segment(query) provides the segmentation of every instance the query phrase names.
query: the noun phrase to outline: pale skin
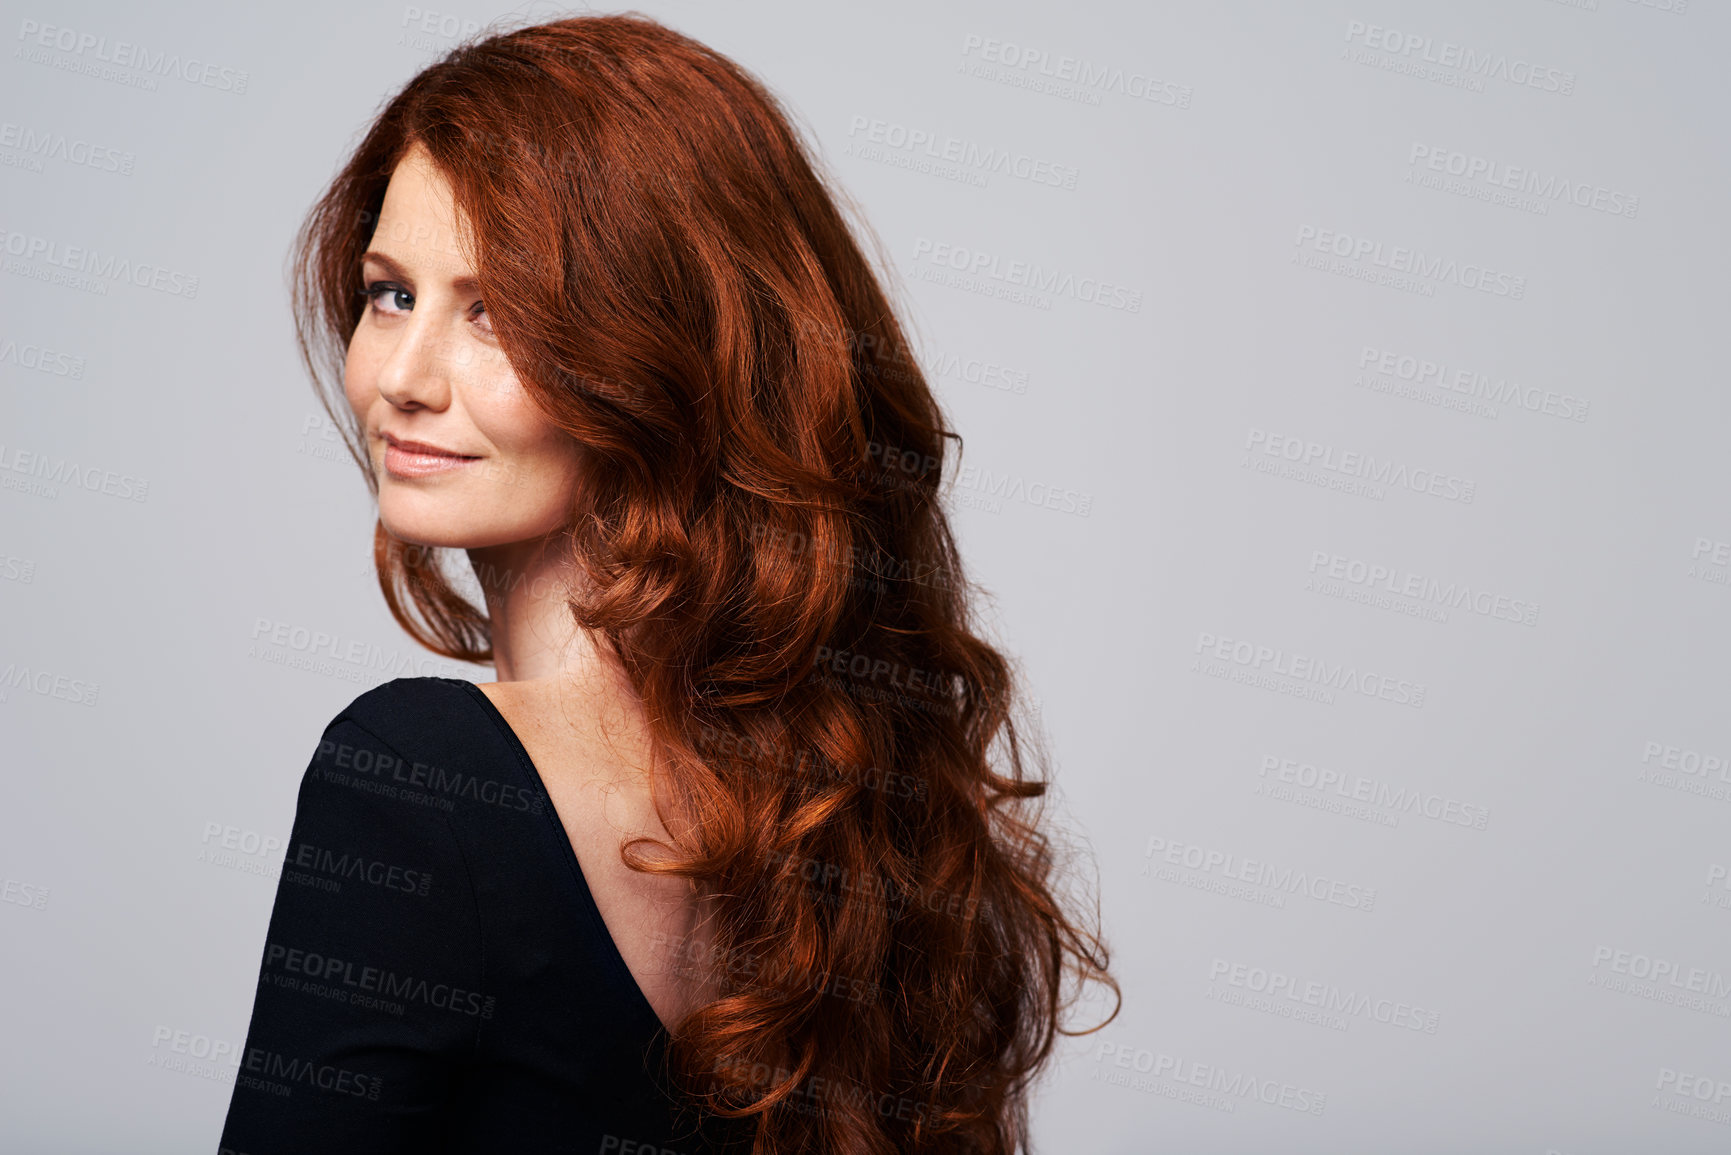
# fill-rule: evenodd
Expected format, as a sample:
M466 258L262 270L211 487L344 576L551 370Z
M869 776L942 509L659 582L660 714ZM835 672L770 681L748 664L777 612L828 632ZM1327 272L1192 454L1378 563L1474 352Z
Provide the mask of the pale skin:
M651 798L647 730L641 704L615 661L575 625L564 600L577 575L560 544L582 477L582 446L548 419L519 382L493 333L464 247L450 186L418 144L393 171L370 247L356 278L370 296L348 348L343 383L379 483L379 515L390 534L413 544L464 549L486 595L498 681L479 686L513 728L539 771L609 932L650 1005L666 1026L709 994L691 972L703 954L702 905L685 880L633 871L620 860L619 847L632 836L669 839ZM446 455L400 448L406 442L445 451ZM572 912L549 910L547 918L571 917Z

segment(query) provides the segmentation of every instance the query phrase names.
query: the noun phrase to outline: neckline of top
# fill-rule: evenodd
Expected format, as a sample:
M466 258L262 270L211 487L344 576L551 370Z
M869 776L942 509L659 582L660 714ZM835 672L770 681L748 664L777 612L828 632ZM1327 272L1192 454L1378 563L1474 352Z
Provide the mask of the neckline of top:
M543 812L550 834L558 844L582 899L581 913L591 924L592 931L606 944L605 953L617 975L631 992L639 1015L654 1026L655 1031L665 1035L669 1031L654 1009L625 960L603 919L573 846L554 807L544 779L518 735L496 705L475 683L462 679L441 679L461 686L467 695L494 724L508 746L526 769L547 802Z

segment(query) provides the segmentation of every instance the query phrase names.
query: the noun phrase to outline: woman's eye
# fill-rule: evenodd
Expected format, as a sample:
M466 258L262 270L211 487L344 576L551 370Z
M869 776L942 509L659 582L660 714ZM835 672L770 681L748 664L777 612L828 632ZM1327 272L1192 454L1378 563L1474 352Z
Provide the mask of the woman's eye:
M493 330L484 302L477 301L471 311L471 317L478 322L479 327L484 331L489 333Z
M377 312L391 314L413 310L414 296L397 284L385 282L375 282L367 285L363 292Z

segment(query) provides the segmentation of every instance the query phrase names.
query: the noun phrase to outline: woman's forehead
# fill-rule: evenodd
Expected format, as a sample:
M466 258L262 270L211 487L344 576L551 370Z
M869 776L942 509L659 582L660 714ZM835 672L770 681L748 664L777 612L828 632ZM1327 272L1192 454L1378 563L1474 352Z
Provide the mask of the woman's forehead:
M383 255L399 265L425 275L442 274L455 279L474 275L462 249L464 224L456 210L452 188L423 146L416 144L403 156L390 177L370 247L371 253Z

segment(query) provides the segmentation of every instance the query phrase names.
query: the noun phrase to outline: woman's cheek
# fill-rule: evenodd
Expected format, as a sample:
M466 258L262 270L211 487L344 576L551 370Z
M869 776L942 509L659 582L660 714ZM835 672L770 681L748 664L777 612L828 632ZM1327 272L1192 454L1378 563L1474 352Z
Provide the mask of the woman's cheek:
M370 352L363 330L357 330L355 337L350 342L345 359L343 380L344 394L351 410L363 425L371 398L377 396L376 388L371 387L376 378L376 366Z

